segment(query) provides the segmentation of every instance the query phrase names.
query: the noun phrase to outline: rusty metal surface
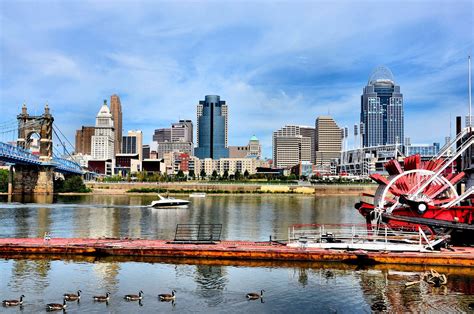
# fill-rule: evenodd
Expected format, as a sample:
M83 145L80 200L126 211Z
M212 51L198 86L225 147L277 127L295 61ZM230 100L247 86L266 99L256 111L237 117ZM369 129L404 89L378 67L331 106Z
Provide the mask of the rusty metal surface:
M93 256L126 256L149 257L161 257L239 260L296 261L319 262L343 262L367 264L374 264L378 263L389 264L428 265L457 266L474 267L474 248L456 248L439 252L423 253L412 252L400 253L330 250L306 248L292 248L279 244L265 242L223 241L215 245L201 244L171 244L163 240L117 239L102 239L56 238L46 241L41 238L18 239L14 238L2 238L0 242L0 255L5 256L11 255L32 254L76 255Z

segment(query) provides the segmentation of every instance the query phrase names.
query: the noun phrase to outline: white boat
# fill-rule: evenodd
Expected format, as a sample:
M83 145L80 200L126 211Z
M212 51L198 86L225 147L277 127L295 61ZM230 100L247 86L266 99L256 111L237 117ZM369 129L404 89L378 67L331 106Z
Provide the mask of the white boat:
M158 193L159 200L153 201L150 205L151 207L158 208L187 208L190 201L186 200L177 199L170 197L164 197L159 194Z
M189 196L189 197L198 198L202 198L206 197L206 193L202 192L193 192L195 193L191 193Z

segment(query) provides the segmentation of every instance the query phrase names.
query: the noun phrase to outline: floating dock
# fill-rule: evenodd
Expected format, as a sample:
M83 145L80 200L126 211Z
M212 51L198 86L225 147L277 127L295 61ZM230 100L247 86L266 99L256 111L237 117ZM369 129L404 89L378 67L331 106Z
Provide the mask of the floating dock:
M151 257L211 259L233 260L278 261L335 262L340 262L358 264L394 264L474 267L474 248L468 247L455 247L432 252L375 252L359 250L354 251L300 247L296 248L273 242L229 241L221 241L214 244L178 244L163 240L127 239L96 239L74 238L54 238L47 240L40 238L1 238L0 243L0 256L4 257L21 255L46 254L70 256L74 255L87 256L118 256Z

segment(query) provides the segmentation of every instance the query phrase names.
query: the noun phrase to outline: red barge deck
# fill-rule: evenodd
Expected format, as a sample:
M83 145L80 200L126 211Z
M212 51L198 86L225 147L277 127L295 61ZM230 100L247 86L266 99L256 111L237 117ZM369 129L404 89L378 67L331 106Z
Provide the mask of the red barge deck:
M177 244L162 240L126 239L97 239L75 238L56 238L46 241L42 238L1 238L0 243L0 256L5 257L23 255L40 254L96 256L166 257L183 258L241 260L294 261L319 262L340 262L362 264L378 264L434 265L447 266L474 267L474 248L468 247L455 247L435 252L386 252L352 251L310 248L294 248L273 242L229 241L221 241L215 244Z

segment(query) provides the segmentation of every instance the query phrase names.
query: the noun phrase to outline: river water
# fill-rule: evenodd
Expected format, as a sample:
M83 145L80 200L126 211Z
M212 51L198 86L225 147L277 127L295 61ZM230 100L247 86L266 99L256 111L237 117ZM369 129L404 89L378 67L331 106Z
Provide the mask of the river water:
M0 299L18 298L23 293L26 297L23 309L0 307L0 313L34 313L44 311L46 303L61 302L63 293L72 293L79 289L83 291L80 303L69 303L68 313L139 313L162 312L191 313L201 312L236 313L322 313L341 312L346 313L380 311L399 312L468 312L474 305L474 270L467 268L434 268L448 275L448 285L438 289L422 283L405 289L404 284L417 279L426 269L421 267L384 265L361 269L353 265L287 262L249 262L193 260L152 258L85 258L62 259L58 256L31 256L27 258L0 258ZM178 223L223 223L222 239L268 240L269 236L285 239L290 225L300 223L364 223L353 206L359 197L345 196L330 196L324 197L285 195L211 195L201 199L193 199L188 209L153 209L146 206L155 198L151 196L123 196L90 195L86 196L63 196L53 200L45 199L35 203L0 202L0 237L42 237L46 231L54 237L122 237L171 239ZM168 293L173 289L177 291L175 303L158 302L158 293ZM141 289L145 293L142 304L122 300L125 294L137 294ZM265 289L263 301L247 301L244 294ZM91 296L111 292L111 299L108 304L94 303Z

